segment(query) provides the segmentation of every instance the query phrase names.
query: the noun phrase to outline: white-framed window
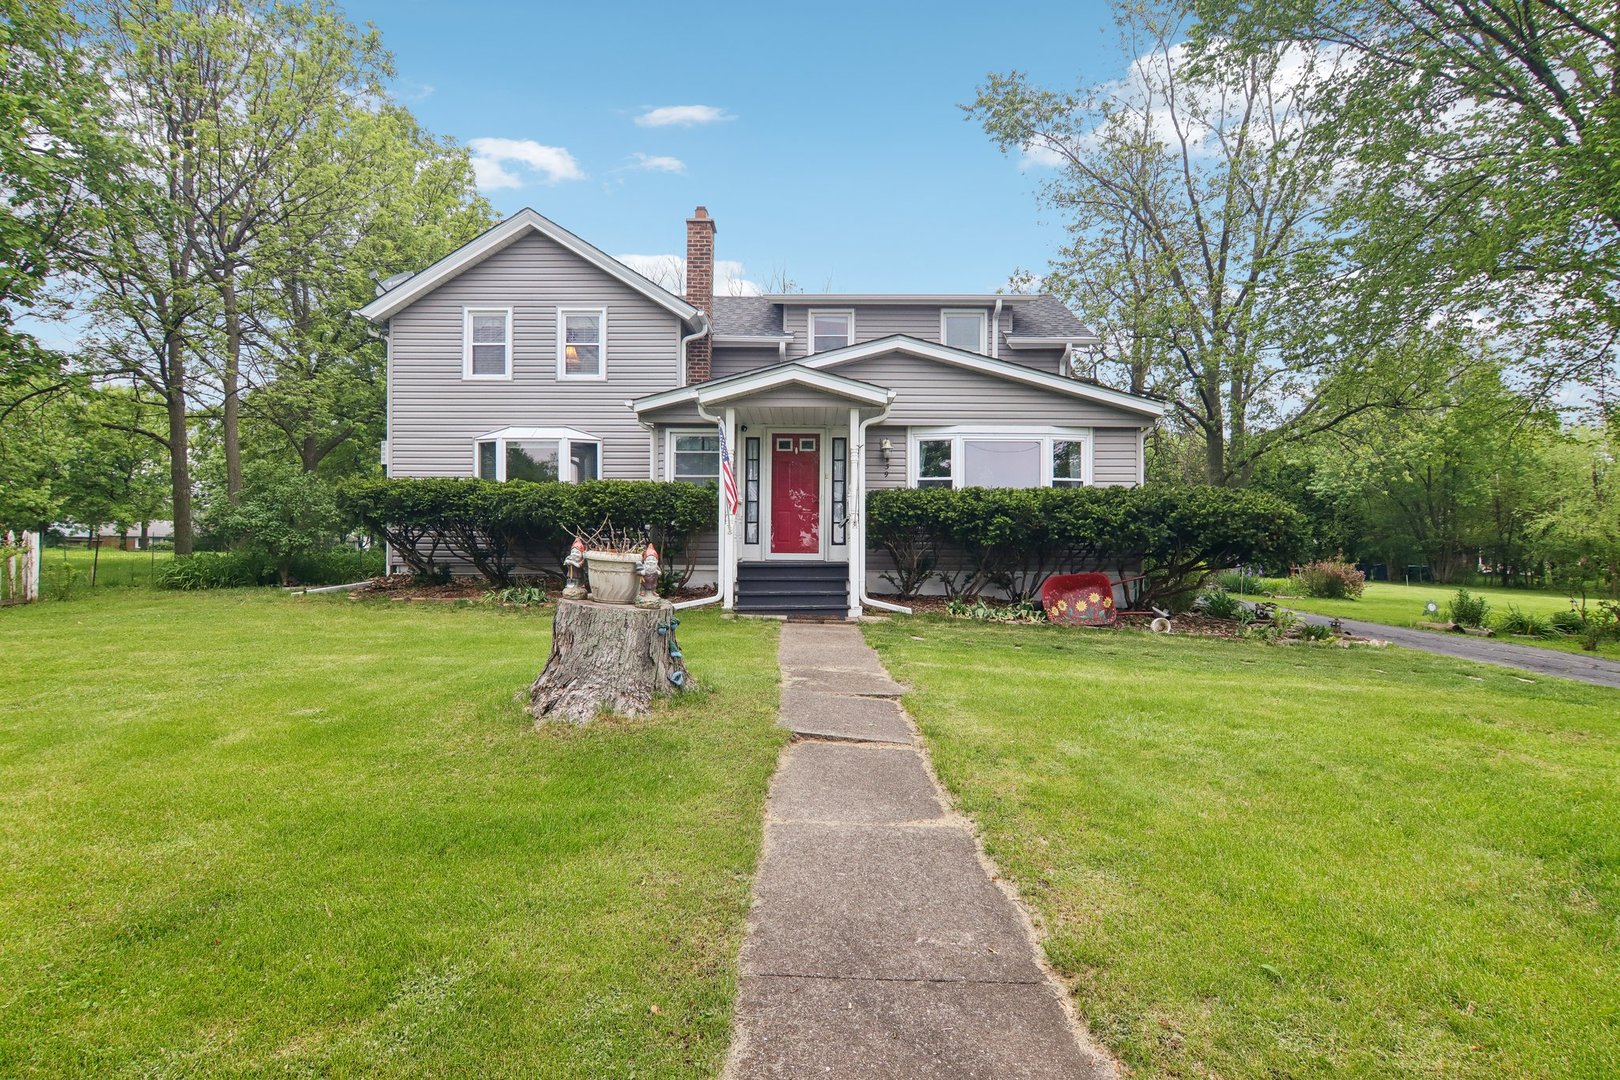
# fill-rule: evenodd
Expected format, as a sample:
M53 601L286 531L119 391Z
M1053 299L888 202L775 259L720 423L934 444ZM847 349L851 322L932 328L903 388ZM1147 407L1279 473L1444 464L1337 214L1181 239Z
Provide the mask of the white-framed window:
M908 449L908 480L912 487L979 487L1022 488L1090 485L1092 474L1092 437L1089 429L1013 425L982 427L911 428Z
M811 310L808 315L810 353L819 353L848 346L853 343L854 327L854 310Z
M987 313L982 310L956 310L946 309L941 311L941 342L946 346L983 355L988 355L987 330L988 324Z
M605 308L559 308L557 315L557 375L560 380L602 380L606 379L607 323L607 312Z
M574 429L514 428L492 432L476 440L474 447L474 475L480 478L501 481L517 480L578 482L599 479L601 475L601 443L595 436Z
M512 309L508 307L466 307L464 313L463 379L511 380L512 376Z
M666 436L666 475L669 480L702 484L718 481L720 468L719 436L714 428L671 429Z

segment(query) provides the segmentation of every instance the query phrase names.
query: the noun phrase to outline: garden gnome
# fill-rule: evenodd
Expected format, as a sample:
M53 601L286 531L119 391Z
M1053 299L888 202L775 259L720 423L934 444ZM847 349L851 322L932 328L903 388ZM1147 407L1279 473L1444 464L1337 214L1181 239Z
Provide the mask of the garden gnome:
M585 547L582 539L576 535L568 555L564 561L567 577L567 581L562 596L568 599L583 599L586 595L586 589L581 577L585 561Z
M662 603L657 593L657 586L661 572L655 547L649 542L640 565L641 577L641 589L636 600L637 606L655 607Z

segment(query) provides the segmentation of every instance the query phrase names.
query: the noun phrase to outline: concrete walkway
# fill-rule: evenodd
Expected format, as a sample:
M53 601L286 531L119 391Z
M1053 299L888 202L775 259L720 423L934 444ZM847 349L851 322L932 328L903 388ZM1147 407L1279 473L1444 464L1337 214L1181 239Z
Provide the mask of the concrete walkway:
M1342 618L1339 623L1351 633L1441 655L1504 666L1538 674L1575 680L1620 689L1620 661L1584 654L1570 653L1469 635L1391 626ZM1333 621L1330 617L1295 611L1307 623L1326 625Z
M1118 1073L1069 1016L1065 992L1044 968L1025 914L992 879L967 822L950 812L897 698L902 692L853 626L786 623L779 650L783 681L781 721L795 733L772 783L767 805L764 850L741 965L741 983L727 1077L1112 1078Z

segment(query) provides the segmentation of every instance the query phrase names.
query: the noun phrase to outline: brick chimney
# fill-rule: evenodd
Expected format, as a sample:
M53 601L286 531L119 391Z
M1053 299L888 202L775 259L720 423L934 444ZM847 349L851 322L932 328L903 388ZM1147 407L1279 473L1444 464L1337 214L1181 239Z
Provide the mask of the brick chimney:
M714 291L714 239L716 228L705 207L699 205L687 220L686 273L686 301L712 319ZM687 343L687 384L705 382L712 376L712 333Z

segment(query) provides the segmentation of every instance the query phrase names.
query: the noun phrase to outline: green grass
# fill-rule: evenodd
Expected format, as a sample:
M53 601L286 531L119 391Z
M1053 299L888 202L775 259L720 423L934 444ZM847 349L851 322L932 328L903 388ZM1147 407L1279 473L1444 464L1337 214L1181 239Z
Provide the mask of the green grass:
M1277 601L1283 605L1297 610L1394 626L1411 627L1422 621L1446 621L1448 605L1459 587L1439 585L1406 585L1401 583L1369 582L1362 597L1354 600L1330 600L1298 596ZM1561 593L1491 587L1468 588L1471 593L1486 598L1490 605L1487 624L1513 604L1527 613L1549 615L1570 609L1569 596ZM1502 640L1576 652L1583 651L1577 638L1570 636L1536 638L1498 634ZM1600 646L1599 656L1620 657L1620 642L1606 641ZM1438 605L1439 614L1431 617L1424 612L1425 603L1432 600Z
M89 589L92 564L95 560L96 588L149 587L167 562L173 558L173 551L124 551L108 547L100 550L98 560L95 552L81 548L46 548L41 566L48 577L50 568L65 562L76 570L75 591Z
M990 853L1043 918L1048 956L1072 984L1077 1006L1097 1035L1144 1077L1620 1076L1620 705L1620 692L1399 650L1263 646L1241 642L912 619L867 629L891 671L917 688L904 699L925 733L941 778L981 828Z
M766 783L777 759L775 631L767 624L690 613L681 640L694 674L713 689L644 720L535 732L520 699L547 655L550 613L233 592L208 595L109 589L82 600L0 611L0 1035L0 1076L144 1075L702 1076L722 1063Z

